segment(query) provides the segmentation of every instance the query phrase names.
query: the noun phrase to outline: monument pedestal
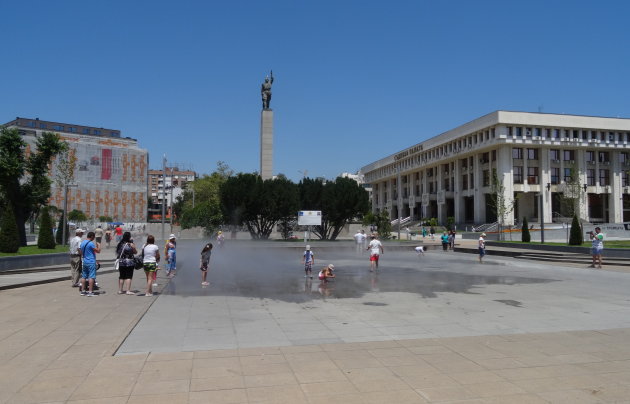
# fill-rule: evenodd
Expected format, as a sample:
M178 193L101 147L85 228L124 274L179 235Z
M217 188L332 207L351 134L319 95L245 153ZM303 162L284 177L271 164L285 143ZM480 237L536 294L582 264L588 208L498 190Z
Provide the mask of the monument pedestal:
M260 147L260 174L263 180L270 179L272 178L273 167L273 110L269 109L263 109L261 113Z

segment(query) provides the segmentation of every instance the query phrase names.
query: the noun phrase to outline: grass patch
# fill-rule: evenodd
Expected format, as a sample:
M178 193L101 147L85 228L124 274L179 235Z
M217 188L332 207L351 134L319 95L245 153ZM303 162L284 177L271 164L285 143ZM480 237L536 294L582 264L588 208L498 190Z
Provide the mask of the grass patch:
M604 248L625 248L630 249L630 240L604 240ZM526 244L539 245L542 243L534 241L526 243L518 241L513 241L506 240L497 242L518 245ZM568 246L568 243L554 242L545 242L544 245L557 246ZM587 241L582 244L583 247L591 247L592 245L591 241Z
M31 245L25 246L19 248L18 252L14 253L0 253L0 257L13 256L18 256L35 255L42 254L61 253L69 251L68 246L56 245L55 249L40 249L35 245Z

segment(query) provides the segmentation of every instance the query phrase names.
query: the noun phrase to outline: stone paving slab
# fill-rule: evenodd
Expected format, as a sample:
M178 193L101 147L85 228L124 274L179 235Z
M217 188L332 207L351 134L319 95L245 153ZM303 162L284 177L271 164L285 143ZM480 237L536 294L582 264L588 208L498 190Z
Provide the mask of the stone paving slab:
M339 322L359 313L357 330L376 328L371 324L378 321L382 328L398 327L395 309L378 315L355 310L358 305L370 308L376 313L391 306L365 305L343 298L318 299L314 302L269 302L258 308L252 302L264 303L259 297L207 296L221 308L239 308L223 316L199 317L207 308L197 308L199 295L187 294L184 284L176 288L186 296L161 294L151 298L115 294L116 274L102 275L103 295L93 298L81 297L64 282L0 291L0 403L80 402L127 403L439 403L630 403L630 326L609 327L615 320L621 325L628 317L627 298L623 297L627 274L602 271L585 271L532 264L532 268L492 265L471 271L516 271L510 276L523 276L523 272L552 271L555 282L502 285L490 284L469 293L442 291L435 297L420 297L406 310L410 316L405 327L417 327L424 324L445 325L443 319L459 315L452 295L462 295L471 311L480 315L478 323L491 320L480 310L488 305L475 305L476 293L488 293L487 288L513 295L516 288L542 311L556 312L551 320L545 320L545 331L456 336L429 335L418 338L390 338L383 341L325 342L263 346L239 346L235 348L183 350L179 345L170 352L143 352L112 356L134 328L138 329L154 308L163 314L160 328L146 338L161 338L163 331L176 328L180 306L189 307L186 330L204 330L215 321L226 335L232 318L242 318L243 341L251 341L248 333L273 336L292 335L294 323L313 333L322 323L340 339L354 337ZM305 304L331 305L332 309L312 318L292 315L294 307ZM562 316L573 311L578 316L570 322L585 321L597 330L557 331L564 324ZM583 312L593 300L598 313L610 312L601 322ZM496 302L508 319L516 312L529 309ZM251 317L250 309L276 319L275 323ZM386 296L380 300L369 298L374 303L405 302ZM387 281L379 280L380 294L389 295ZM540 289L532 296L532 288L553 288L543 300ZM143 282L138 271L133 286L139 290ZM335 259L341 268L351 266L350 260ZM541 320L533 312L529 318L529 325ZM432 308L441 307L438 314L426 312ZM437 259L457 261L456 255ZM198 333L183 334L196 341ZM236 279L226 275L226 284ZM171 297L176 305L165 305ZM160 288L168 281L160 278Z

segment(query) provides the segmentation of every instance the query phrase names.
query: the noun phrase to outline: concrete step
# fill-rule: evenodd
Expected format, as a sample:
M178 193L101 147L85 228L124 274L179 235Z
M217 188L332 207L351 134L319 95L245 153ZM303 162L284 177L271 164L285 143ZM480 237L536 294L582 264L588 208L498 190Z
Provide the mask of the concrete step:
M518 255L513 258L520 259L562 263L567 263L582 264L589 265L592 261L592 257L571 258L561 257L552 257L524 255ZM626 266L630 267L630 261L626 260L610 259L604 259L604 265Z
M494 255L511 257L519 259L540 261L589 265L592 261L592 257L588 254L559 252L553 252L543 251L537 252L509 249L494 249L490 248L485 250L488 255ZM604 255L603 259L604 265L625 266L630 266L630 259L622 258L608 258ZM466 248L458 247L454 251L477 254L479 249L473 248Z
M62 265L57 265L42 267L37 267L20 269L10 270L4 270L0 271L0 276L5 275L18 274L38 272L45 272L65 270L65 269L70 270L70 263ZM106 260L101 260L97 260L100 262L102 267L109 266L113 266L114 260L110 259Z

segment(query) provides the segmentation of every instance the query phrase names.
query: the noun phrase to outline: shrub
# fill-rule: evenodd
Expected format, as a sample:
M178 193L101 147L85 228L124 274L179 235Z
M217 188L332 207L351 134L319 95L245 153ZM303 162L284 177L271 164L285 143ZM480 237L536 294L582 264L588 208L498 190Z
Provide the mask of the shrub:
M57 244L64 245L70 237L69 232L69 227L66 222L66 233L65 231L66 241L62 240L63 238L63 225L64 221L65 213L64 211L61 211L61 216L60 214L59 222L57 227L57 231L55 235L55 239Z
M576 214L575 216L574 214L571 226L569 241L569 245L581 245L583 244L583 240L582 229L578 218Z
M7 203L5 207L4 212L0 221L0 252L7 253L14 253L19 250L20 242L20 238L14 214L11 204Z
M450 216L452 217L447 217L446 227L449 231L454 229L455 219L455 217L454 217Z
M383 240L387 240L391 238L391 234L392 228L390 219L387 211L383 211L375 214L375 222L379 236Z
M523 218L521 241L523 242L527 242L527 243L531 241L531 236L530 234L528 222L526 217Z
M43 249L54 249L56 244L53 236L52 221L49 212L47 208L42 209L41 222L39 230L38 243L38 248Z

